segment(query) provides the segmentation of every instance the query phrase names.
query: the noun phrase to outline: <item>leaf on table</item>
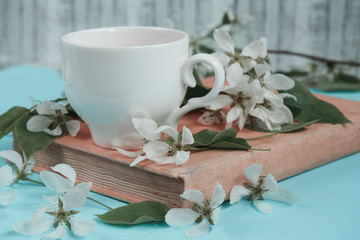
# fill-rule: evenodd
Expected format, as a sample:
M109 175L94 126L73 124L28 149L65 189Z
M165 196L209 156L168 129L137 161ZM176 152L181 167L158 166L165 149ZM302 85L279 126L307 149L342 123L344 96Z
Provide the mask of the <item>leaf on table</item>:
M281 130L274 130L272 131L263 129L258 127L254 125L250 125L250 124L244 126L247 128L247 129L260 132L265 132L284 133L288 133L300 130L310 125L319 121L319 119L316 120L307 122L298 123L286 124L281 125Z
M341 111L331 104L327 102L321 100L317 98L309 91L307 87L295 79L295 84L294 88L284 91L278 91L284 93L288 93L293 95L297 97L297 103L301 106L303 110L296 118L302 122L309 122L319 120L318 123L324 123L339 124L351 123L351 121L346 118L341 112ZM288 106L295 105L295 100L288 98L284 103Z
M165 216L169 209L166 205L155 201L142 201L142 202L131 204L111 210L101 215L96 215L99 219L105 222L110 224L121 225L132 225L150 222L161 221L165 220Z
M28 112L30 111L24 107L14 106L6 112L4 114L0 115L0 139L5 136L12 131L13 131L16 121L21 117Z
M31 132L27 130L26 124L29 119L34 115L30 113L28 113L20 118L16 123L14 129L16 137L18 141L19 147L25 154L25 155L28 159L36 152L43 149L53 142L56 138L55 136L51 136L45 133L41 132Z

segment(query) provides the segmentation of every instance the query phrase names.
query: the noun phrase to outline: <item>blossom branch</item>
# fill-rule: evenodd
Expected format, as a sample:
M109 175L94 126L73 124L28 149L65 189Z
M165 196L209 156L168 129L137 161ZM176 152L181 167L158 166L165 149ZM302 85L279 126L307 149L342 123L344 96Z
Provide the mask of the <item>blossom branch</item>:
M317 61L326 63L326 64L331 66L336 64L349 65L355 67L360 67L360 62L352 61L345 61L329 59L312 55L296 52L285 50L272 50L268 49L268 53L277 54L281 54L292 55L307 58Z

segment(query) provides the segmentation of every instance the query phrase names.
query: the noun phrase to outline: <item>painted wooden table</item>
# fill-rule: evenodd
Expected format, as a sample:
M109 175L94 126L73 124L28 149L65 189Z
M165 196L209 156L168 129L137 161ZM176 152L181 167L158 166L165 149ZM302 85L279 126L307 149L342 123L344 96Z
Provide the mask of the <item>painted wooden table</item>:
M209 234L197 239L258 239L262 238L277 239L360 239L360 209L359 205L360 199L359 185L360 181L360 152L320 167L284 180L280 182L280 186L293 190L299 197L299 202L292 206L277 202L269 201L273 208L273 214L266 216L260 213L251 206L250 202L242 201L232 206L226 201L223 206L219 224L212 229ZM1 94L0 99L0 114L15 105L30 107L30 96L37 100L53 99L59 96L63 88L60 77L55 70L50 68L23 66L16 66L0 71ZM93 218L97 223L95 232L85 239L185 239L184 233L187 228L172 228L163 223L154 223L128 227L107 225L97 220L93 215L103 213L106 209L87 201L79 216ZM40 239L41 235L34 237L24 237L12 231L10 224L16 222L27 219L45 203L41 199L41 195L50 194L50 191L43 187L30 183L19 183L14 186L19 192L16 200L9 207L0 207L0 239ZM126 204L91 192L90 196L113 207L122 206ZM360 101L360 92L356 93L333 93L328 95ZM12 136L9 135L0 140L0 150L12 149ZM66 239L75 239L74 235L68 234ZM33 178L39 181L39 175L34 173ZM0 160L0 166L6 163Z

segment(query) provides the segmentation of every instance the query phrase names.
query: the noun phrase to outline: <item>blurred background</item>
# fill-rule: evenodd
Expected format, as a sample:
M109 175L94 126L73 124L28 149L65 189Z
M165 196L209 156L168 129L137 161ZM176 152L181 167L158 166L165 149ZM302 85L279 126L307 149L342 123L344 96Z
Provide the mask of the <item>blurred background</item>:
M82 29L112 26L146 25L168 27L172 27L185 31L195 39L201 36L223 20L224 14L227 10L232 19L236 18L236 25L232 30L239 49L262 36L267 36L269 49L291 51L311 55L316 57L342 61L360 62L360 0L354 0L221 0L69 0L0 0L0 65L5 66L12 64L31 64L60 67L60 59L59 42L61 36L66 33ZM311 59L290 55L272 53L268 55L274 69L280 71L312 71ZM341 71L358 78L360 74L360 68L347 65L339 64ZM334 65L325 63L325 70L334 69Z

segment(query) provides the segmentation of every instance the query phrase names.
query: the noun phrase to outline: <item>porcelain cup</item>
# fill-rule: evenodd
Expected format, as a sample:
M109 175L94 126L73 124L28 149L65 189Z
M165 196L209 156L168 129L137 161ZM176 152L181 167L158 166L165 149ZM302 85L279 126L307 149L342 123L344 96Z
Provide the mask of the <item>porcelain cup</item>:
M220 62L212 56L207 54L199 54L188 57L189 38L187 34L178 30L154 27L111 27L105 28L85 30L74 32L64 35L61 39L62 72L65 84L65 91L71 105L76 112L87 124L91 132L94 141L99 147L112 148L111 140L117 137L135 132L131 119L132 114L139 112L145 112L160 125L166 124L176 126L180 117L194 109L207 106L219 94L224 82L224 71ZM203 97L190 99L186 105L179 107L182 103L188 86L194 88L196 84L192 71L196 63L204 63L212 67L215 75L215 83L211 91Z

